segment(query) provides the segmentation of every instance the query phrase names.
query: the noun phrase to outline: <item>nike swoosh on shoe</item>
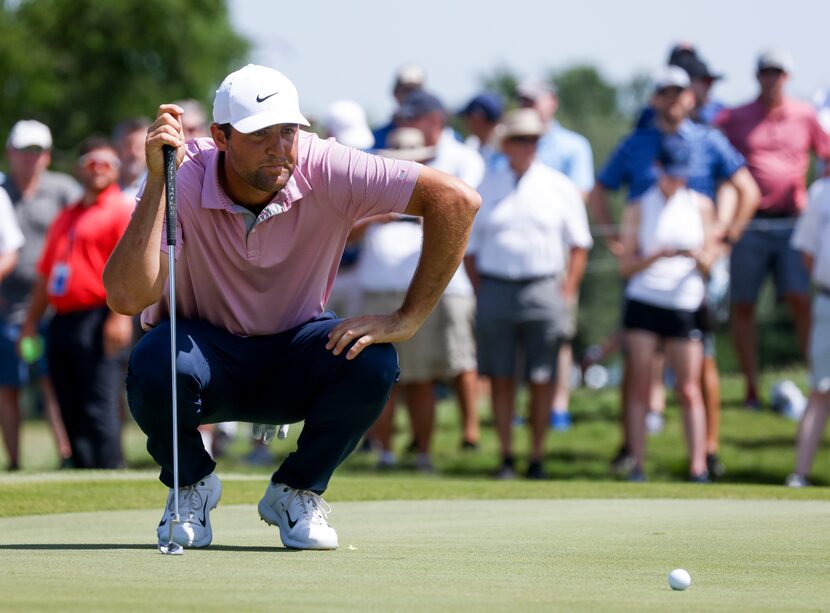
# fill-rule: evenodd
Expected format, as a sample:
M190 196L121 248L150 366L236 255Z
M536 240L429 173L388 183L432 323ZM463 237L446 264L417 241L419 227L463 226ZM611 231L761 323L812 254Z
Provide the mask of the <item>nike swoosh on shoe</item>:
M203 505L202 515L201 518L198 518L200 523L201 523L202 527L206 527L206 507L208 503L208 501L207 496Z
M287 510L285 512L287 518L288 524L290 529L293 529L296 524L298 520L292 520Z

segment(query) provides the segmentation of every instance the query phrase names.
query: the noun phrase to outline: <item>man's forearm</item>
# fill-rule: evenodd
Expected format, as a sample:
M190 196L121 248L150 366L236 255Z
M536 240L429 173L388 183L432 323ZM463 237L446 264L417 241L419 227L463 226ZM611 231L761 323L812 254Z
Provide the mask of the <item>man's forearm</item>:
M17 263L18 257L18 253L17 250L0 255L0 280L4 279L9 274L13 271Z
M566 275L562 288L563 294L567 297L572 297L577 295L582 280L587 266L588 256L588 249L582 248L571 248Z
M133 316L160 298L166 278L166 268L160 255L160 244L164 211L162 200L164 193L163 177L148 177L144 193L124 234L116 246L104 270L103 277L109 307L115 312Z
M480 282L480 277L476 265L476 259L475 255L465 255L463 260L466 273L476 294L478 293Z
M456 189L449 190L442 196L442 200L426 207L423 213L423 238L422 254L400 312L404 316L420 326L437 303L450 280L458 268L464 255L473 220L480 204L480 198L477 193L459 182Z
M733 175L731 182L737 191L737 201L733 218L728 225L727 236L733 243L738 240L753 217L761 200L761 193L757 184L747 168L742 168Z

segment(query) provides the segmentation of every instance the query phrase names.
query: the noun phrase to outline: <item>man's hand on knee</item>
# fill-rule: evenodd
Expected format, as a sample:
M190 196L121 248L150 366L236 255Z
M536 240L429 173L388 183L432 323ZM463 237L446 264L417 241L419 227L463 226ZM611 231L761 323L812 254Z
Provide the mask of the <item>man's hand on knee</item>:
M350 360L355 358L369 345L381 343L401 342L410 339L420 326L413 322L401 316L397 313L382 315L369 315L348 319L343 321L331 330L326 348L339 356L349 344L354 343L346 354L346 358Z

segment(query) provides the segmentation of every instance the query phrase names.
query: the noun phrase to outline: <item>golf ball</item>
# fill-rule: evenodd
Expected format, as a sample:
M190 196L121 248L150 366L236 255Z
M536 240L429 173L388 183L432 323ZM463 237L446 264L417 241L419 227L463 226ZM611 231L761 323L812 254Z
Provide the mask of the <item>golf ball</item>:
M668 583L673 590L685 590L690 586L691 582L690 574L685 570L681 568L678 568L671 571L668 576Z

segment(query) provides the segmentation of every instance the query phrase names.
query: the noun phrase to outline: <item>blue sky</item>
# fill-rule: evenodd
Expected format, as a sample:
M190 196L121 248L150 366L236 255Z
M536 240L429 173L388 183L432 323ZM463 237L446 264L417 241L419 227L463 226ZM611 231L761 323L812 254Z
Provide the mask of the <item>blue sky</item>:
M403 63L418 62L427 70L428 87L441 96L450 108L459 107L478 90L480 76L504 65L527 77L582 61L596 65L611 82L620 83L665 61L669 48L678 40L692 40L712 69L727 74L713 92L726 103L738 103L755 96L754 61L760 49L774 46L790 50L796 62L789 89L792 94L809 100L817 89L830 85L829 38L830 2L798 0L785 2L734 0L696 0L692 2L575 0L568 2L545 0L415 0L403 3L392 0L305 0L291 3L274 0L229 0L232 23L255 43L252 60L281 70L297 84L305 112L320 116L331 102L347 97L364 105L372 121L383 121L394 107L390 92L393 72Z

